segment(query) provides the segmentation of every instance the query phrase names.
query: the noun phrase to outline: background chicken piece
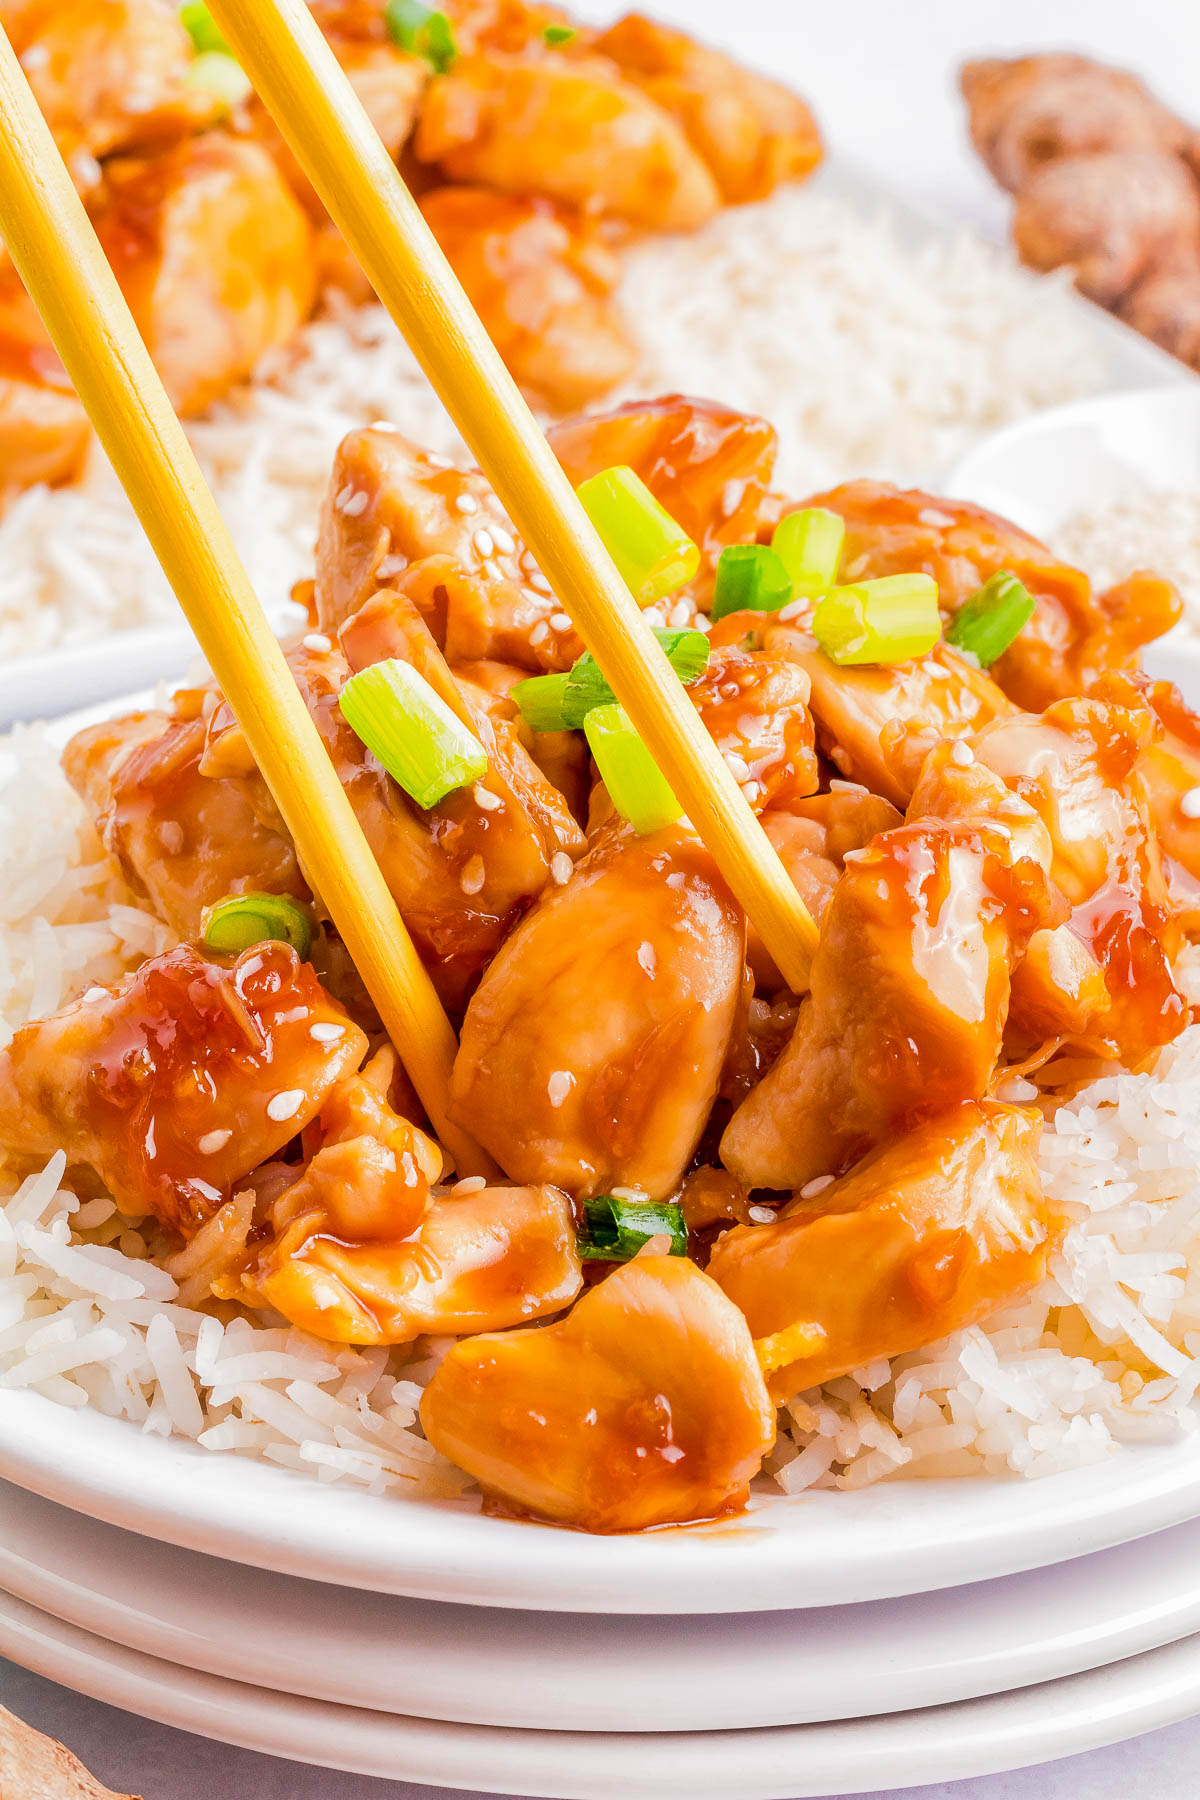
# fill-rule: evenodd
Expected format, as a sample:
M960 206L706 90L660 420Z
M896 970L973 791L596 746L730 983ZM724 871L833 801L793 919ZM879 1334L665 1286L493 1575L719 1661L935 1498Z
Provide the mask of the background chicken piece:
M1140 647L1168 629L1181 614L1181 602L1170 584L1148 574L1136 574L1110 591L1097 595L1083 572L1059 561L1046 547L1007 520L972 504L874 482L854 481L805 502L839 512L847 524L840 579L855 581L897 573L924 572L937 580L941 607L953 613L991 576L1003 570L1018 576L1035 600L1036 612L989 674L1015 703L1032 712L1085 691L1096 678L1114 668L1136 667Z
M717 184L675 120L634 85L622 79L613 64L601 58L563 59L535 52L526 55L483 51L462 56L429 86L414 139L415 155L453 181L484 186L506 193L540 193L571 206L588 208L648 231L688 230L706 222L721 206Z
M244 1279L247 1294L322 1339L365 1346L407 1342L424 1333L449 1334L505 1329L561 1310L573 1300L583 1284L571 1208L566 1196L552 1187L491 1187L463 1194L452 1191L434 1197L412 1235L378 1233L363 1241L350 1240L335 1220L308 1204L312 1194L301 1185L278 1200L272 1214L273 1240Z
M707 401L676 394L630 402L606 414L590 415L553 427L547 437L573 486L614 465L629 465L702 552L701 574L691 586L701 597L709 591L721 549L755 538L774 466L777 446L776 431L763 419Z
M1117 311L1127 324L1194 369L1200 370L1200 242L1193 247L1184 247L1152 269L1118 304Z
M787 88L739 66L729 58L685 35L640 15L630 13L597 38L592 48L618 65L624 78L635 83L681 124L691 144L714 176L725 203L738 203L764 198L784 181L803 179L814 170L822 158L822 144L812 113L800 97Z
M713 649L703 676L689 688L691 699L751 805L759 811L813 794L819 784L812 723L808 710L810 684L803 670L788 660L733 649Z
M198 714L175 716L146 712L85 729L71 740L63 754L64 772L91 812L102 840L132 886L180 936L197 936L205 908L234 892L258 891L310 898L290 842L260 775L248 758L220 776L202 771L206 750L206 721Z
M1007 1015L1010 973L1034 930L1061 921L1063 907L1041 863L1023 852L1005 827L982 820L933 821L898 826L849 856L825 917L811 973L811 993L802 1004L792 1039L775 1065L736 1111L721 1140L721 1161L747 1185L794 1189L820 1174L841 1172L874 1145L900 1135L921 1119L986 1091L999 1053Z
M212 124L221 109L216 97L188 84L193 55L192 43L171 0L0 0L0 22L18 55L40 107L81 191L92 189L100 179L99 159L118 151L163 144Z
M0 250L0 494L39 482L54 484L72 479L81 469L90 439L90 425L31 301L4 253Z
M610 389L632 371L635 351L613 295L620 276L619 258L588 215L535 195L499 195L482 188L451 187L433 190L420 201L424 215L510 371L533 400L561 412L571 411Z
M1005 60L993 58L967 63L960 72L961 87L969 108L971 139L996 180L1011 192L1019 193L1049 162L1109 151L1182 151L1190 138L1189 128L1157 101L1134 75L1076 55L1052 53Z
M617 821L600 829L565 887L550 887L503 944L470 1003L464 1020L451 1088L453 1110L509 1173L524 1182L551 1181L579 1197L629 1185L658 1198L672 1192L695 1149L716 1095L741 988L745 923L702 845L689 831L673 826L640 838Z
M932 1117L892 1143L881 1146L814 1200L795 1199L774 1224L736 1227L716 1241L708 1270L743 1313L756 1340L808 1325L817 1327L817 1342L810 1352L783 1365L770 1376L771 1392L781 1400L875 1360L908 1352L979 1321L1032 1288L1043 1278L1059 1225L1044 1197L1035 1155L1042 1122L1038 1113L987 1101L967 1102Z
M1038 270L1050 270L1069 263L1080 290L1103 305L1114 306L1154 268L1200 250L1200 194L1194 177L1181 158L1164 152L1147 150L1114 152L1060 160L1048 165L1029 180L1019 196L1013 219L1013 238L1022 260Z
M26 1156L46 1156L62 1145L71 1161L92 1165L123 1209L139 1216L148 1213L187 1237L224 1202L232 1185L284 1147L318 1112L334 1084L362 1061L367 1039L322 989L311 969L284 943L256 944L232 963L206 957L188 944L146 962L114 989L89 989L82 999L52 1018L23 1026L0 1057L0 1143Z
M212 131L152 156L120 156L106 164L104 186L93 213L97 232L177 412L196 413L249 373L267 350L286 341L310 313L317 293L312 227L268 153L257 143Z
M614 1271L580 1300L565 1321L547 1328L472 1339L453 1347L425 1391L420 1410L424 1432L437 1449L477 1479L488 1495L509 1507L596 1532L628 1531L718 1515L744 1505L748 1486L775 1437L775 1419L745 1320L710 1279L685 1259L646 1255Z

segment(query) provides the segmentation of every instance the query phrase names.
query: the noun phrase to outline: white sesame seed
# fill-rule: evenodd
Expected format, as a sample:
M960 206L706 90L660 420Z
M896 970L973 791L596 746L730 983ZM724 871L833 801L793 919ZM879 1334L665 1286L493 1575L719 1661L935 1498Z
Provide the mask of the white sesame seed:
M779 622L786 623L803 615L807 610L811 609L813 603L811 598L803 597L788 603L778 611L776 616Z
M747 802L752 805L758 802L764 791L762 784L755 780L750 780L740 784L742 793Z
M745 496L747 484L745 480L731 480L726 482L722 490L721 507L723 517L727 519L733 515L741 504Z
M332 648L332 641L328 636L322 633L309 633L302 640L303 647L313 652L329 652Z
M653 978L656 972L657 958L655 947L650 941L643 941L640 945L637 952L637 959L640 966L648 977Z
M1018 1103L1036 1100L1040 1094L1036 1085L1024 1078L1018 1076L1007 1079L996 1088L996 1098L1007 1103Z
M547 1085L547 1092L551 1105L557 1109L564 1103L575 1083L575 1076L567 1070L556 1070L550 1075Z
M472 542L481 559L486 559L494 555L495 549L495 541L491 533L485 528L481 527L474 532Z
M360 517L366 510L369 503L369 494L364 490L359 490L353 494L341 509L346 517Z
M678 628L686 626L690 618L692 609L686 600L679 600L671 609L668 615L668 623L671 628Z
M269 1118L277 1122L283 1122L292 1118L300 1109L305 1099L304 1089L297 1088L278 1092L267 1104L266 1111Z
M748 1216L757 1223L770 1223L775 1221L777 1213L770 1207L758 1204L748 1206Z
M550 616L549 623L552 629L557 632L566 632L572 629L572 622L569 616L563 612L556 612Z
M811 1180L800 1188L799 1192L801 1198L811 1198L817 1196L833 1183L834 1179L833 1175L822 1175Z
M369 428L374 431L385 433L398 433L398 428L392 421L384 419L379 419L372 422Z
M954 743L951 753L952 760L960 767L971 767L975 762L975 754L971 746L964 740L959 739Z
M750 768L744 759L734 751L724 751L723 759L730 771L739 782L747 780L750 776Z
M830 791L858 795L865 795L868 791L865 785L856 782L832 778L829 783Z
M842 581L852 581L865 572L871 562L868 554L862 554L846 566L842 572Z
M710 635L712 627L711 621L704 614L697 614L692 623L692 628L701 632L706 636Z
M917 513L918 521L926 525L937 528L948 528L953 526L955 522L954 517L940 510L932 508L925 508Z
M483 888L486 874L482 857L477 854L468 859L460 877L460 886L463 892L469 894L476 894Z
M516 552L516 542L510 532L500 525L493 525L492 534L497 550L503 554L511 555Z
M545 576L540 570L535 568L528 578L528 583L535 591L548 596L553 592L551 585Z
M26 71L35 71L45 68L50 60L50 47L43 42L39 42L29 47L20 58L21 64Z
M550 863L550 875L556 885L563 886L569 881L574 865L569 853L561 850L554 854Z
M485 558L482 566L483 572L488 578L494 581L502 581L506 579L503 570L493 557Z
M447 470L454 466L451 459L434 452L425 452L425 460L428 465L439 470Z
M378 579L386 580L404 571L409 565L408 557L399 553L392 553L380 560L376 573Z
M472 494L464 492L457 495L454 500L454 507L465 516L474 515L479 509L478 502Z
M91 1003L108 997L108 990L102 986L96 985L90 987L82 994L81 998L84 1003Z
M1183 794L1180 803L1180 810L1185 818L1192 820L1200 818L1200 787L1194 787Z
M450 1191L456 1196L462 1196L476 1193L485 1189L488 1181L482 1176L471 1176L460 1179Z
M335 510L344 511L346 505L353 495L354 491L352 484L347 484L338 492L334 502Z
M198 1140L197 1147L199 1153L206 1156L214 1154L225 1147L232 1137L232 1131L228 1129L216 1129L207 1133Z
M185 838L182 826L176 820L165 820L160 823L158 830L160 841L168 854L175 855L179 854L183 849Z
M310 1038L319 1043L330 1043L338 1041L345 1035L346 1027L340 1023L332 1022L317 1022L310 1026L309 1031Z
M548 622L544 619L536 622L530 631L528 641L531 647L535 647L545 640L550 634L550 627Z
M502 808L504 804L502 797L491 792L480 783L476 783L473 790L474 799L479 807L485 811L491 812Z

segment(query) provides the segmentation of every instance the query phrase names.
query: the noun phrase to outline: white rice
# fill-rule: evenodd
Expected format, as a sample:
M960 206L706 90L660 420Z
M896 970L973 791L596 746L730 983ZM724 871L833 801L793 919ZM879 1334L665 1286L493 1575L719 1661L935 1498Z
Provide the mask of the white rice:
M1200 1377L1200 1028L1193 1025L1147 1074L1112 1073L1060 1109L1047 1127L1040 1158L1047 1189L1072 1222L1042 1290L986 1322L918 1353L877 1363L792 1402L767 1468L788 1494L813 1486L855 1488L896 1475L1000 1474L1035 1476L1101 1461L1126 1442L1171 1439L1195 1428L1192 1402ZM22 1182L0 1162L0 1388L30 1389L69 1407L91 1405L153 1434L184 1436L213 1451L260 1457L323 1481L347 1480L377 1492L450 1498L470 1485L426 1443L415 1420L420 1394L449 1340L425 1340L407 1351L357 1351L322 1343L283 1323L222 1322L181 1303L175 1279L146 1259L145 1244L104 1197L83 1202L65 1183L63 1153ZM0 1017L5 1032L168 941L101 854L91 827L41 733L21 728L0 751L0 839L7 847L0 925Z
M1056 534L1055 548L1065 559L1086 570L1097 585L1105 588L1124 579L1133 569L1148 568L1176 583L1186 606L1185 622L1193 630L1200 629L1200 492L1134 492L1099 507L1075 514Z
M810 188L798 186L757 205L729 210L694 238L649 240L630 254L621 296L641 354L638 372L621 397L683 389L767 415L781 430L780 479L800 493L854 474L933 482L952 457L982 433L1038 407L1094 390L1104 383L1103 359L1056 278L1031 277L996 249L970 238L912 248L888 217ZM465 454L453 427L383 309L334 302L288 349L266 359L256 380L189 426L190 436L261 598L277 619L285 617L291 584L310 574L317 510L337 443L352 427L385 418L433 450L457 459ZM177 607L104 457L94 452L85 481L71 489L30 489L0 519L0 654L9 656L87 641L121 628L177 621Z

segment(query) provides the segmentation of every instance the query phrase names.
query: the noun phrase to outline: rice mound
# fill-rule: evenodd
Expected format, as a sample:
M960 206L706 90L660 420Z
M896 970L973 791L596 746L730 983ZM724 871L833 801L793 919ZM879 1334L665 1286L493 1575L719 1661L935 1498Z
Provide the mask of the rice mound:
M905 481L935 480L950 458L982 433L1039 407L1097 390L1105 379L1104 359L1058 277L1032 277L1001 250L971 238L912 247L889 215L819 189L784 188L768 201L728 210L693 237L648 240L628 256L620 298L640 353L637 376L615 399L682 390L762 413L781 431L780 479L798 493L858 474ZM466 454L460 438L382 307L356 307L334 297L289 348L266 357L255 379L188 426L188 434L260 597L276 621L286 618L289 588L310 573L318 509L337 444L353 427L386 418L431 450L457 458ZM107 462L93 449L85 480L72 488L27 490L0 516L0 654L12 656L84 642L127 627L178 622L177 606Z
M781 1434L766 1471L788 1495L810 1487L858 1488L890 1476L1041 1475L1101 1461L1127 1441L1172 1439L1196 1427L1192 1400L1200 1383L1200 1026L1192 1026L1143 1073L1107 1072L1057 1111L1046 1126L1040 1160L1048 1192L1073 1222L1041 1290L976 1327L919 1352L865 1368L796 1399L781 1411ZM419 1396L450 1340L429 1340L391 1351L333 1347L286 1325L220 1320L180 1303L177 1281L147 1258L147 1242L105 1196L83 1197L66 1185L62 1152L22 1181L0 1161L0 1388L33 1390L68 1407L93 1406L154 1434L187 1437L209 1450L261 1457L325 1481L344 1480L384 1493L476 1500L467 1478L437 1455L419 1432ZM0 744L0 840L8 846L0 908L0 1037L168 943L165 928L137 905L63 775L54 748L39 729L20 728ZM1183 973L1197 984L1196 959Z

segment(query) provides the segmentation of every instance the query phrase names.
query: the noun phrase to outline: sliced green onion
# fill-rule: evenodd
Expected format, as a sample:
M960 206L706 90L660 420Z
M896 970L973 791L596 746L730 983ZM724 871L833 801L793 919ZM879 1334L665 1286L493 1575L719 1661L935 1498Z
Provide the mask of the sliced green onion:
M553 48L563 46L578 36L577 28L551 24L544 29L543 38L546 45Z
M837 665L890 665L925 656L939 640L941 629L936 582L925 574L890 576L850 586L835 586L822 596L814 611L812 630L821 648Z
M1001 570L992 576L958 611L946 631L946 643L973 656L981 667L988 668L1007 650L1034 613L1037 603L1022 582L1012 572Z
M584 728L593 757L616 810L641 836L658 829L682 817L682 807L622 708L616 704L593 707L586 715Z
M693 578L699 569L700 549L653 496L631 468L616 465L588 479L578 489L579 497L639 606L646 606L668 595Z
M567 688L571 678L567 672L526 678L509 689L510 696L519 707L524 721L532 729L540 732L559 731L567 728L564 710Z
M450 19L445 12L428 7L419 0L387 0L384 15L387 30L393 42L399 47L422 58L439 74L445 74L457 56L457 47Z
M582 726L589 711L595 706L614 704L615 695L590 652L585 652L576 662L569 673L562 708L564 722L569 729ZM673 629L655 628L653 634L665 652L674 672L685 687L693 685L703 674L709 660L710 644L704 633L692 628Z
M229 111L241 104L252 94L252 83L239 63L229 54L213 50L196 56L190 65L184 78L187 86L215 95Z
M355 733L405 791L423 808L430 808L448 794L483 777L489 762L479 741L413 667L394 658L370 665L349 678L339 693L339 709Z
M797 593L808 594L820 592L835 582L845 534L845 523L841 515L824 508L804 508L786 515L776 527L770 544L782 561Z
M719 557L710 616L714 622L729 614L740 611L773 612L787 604L793 596L793 582L780 555L772 547L756 544L726 546Z
M201 931L204 944L215 951L237 953L259 942L276 940L288 943L303 960L307 955L312 941L312 927L309 913L289 896L254 892L229 895L203 911Z
M204 0L188 0L187 4L182 5L179 13L180 21L190 37L194 48L198 54L217 53L232 57L231 47L213 18Z
M580 1258L613 1261L629 1261L652 1238L665 1235L671 1240L668 1255L683 1257L687 1252L687 1232L681 1208L675 1204L632 1201L612 1194L584 1202L584 1219L577 1235L577 1245Z

